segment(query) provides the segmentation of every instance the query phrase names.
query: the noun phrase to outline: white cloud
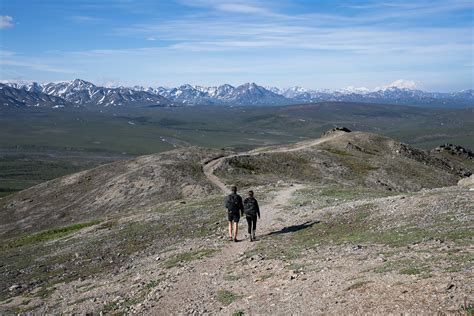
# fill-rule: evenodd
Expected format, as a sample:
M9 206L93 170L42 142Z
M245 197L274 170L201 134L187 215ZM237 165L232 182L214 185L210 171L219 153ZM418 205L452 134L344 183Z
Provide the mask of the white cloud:
M14 26L13 21L13 17L9 16L0 16L0 29L5 29L12 28Z

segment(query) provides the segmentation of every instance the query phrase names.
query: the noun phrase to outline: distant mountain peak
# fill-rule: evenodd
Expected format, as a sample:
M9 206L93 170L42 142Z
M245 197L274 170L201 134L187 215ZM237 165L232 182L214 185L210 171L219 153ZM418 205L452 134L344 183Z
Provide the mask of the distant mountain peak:
M388 84L374 89L375 91L380 90L388 90L396 88L400 89L415 90L418 88L418 83L412 80L398 79Z
M364 87L349 86L342 90L308 89L298 86L282 89L274 87L267 87L261 86L254 82L249 82L236 86L225 84L217 86L205 86L186 84L172 88L159 87L155 88L146 88L142 86L126 87L102 87L81 79L75 79L70 81L44 83L30 82L4 82L6 86L22 91L9 90L8 99L1 105L10 104L23 104L21 100L27 97L27 93L38 94L55 97L44 104L50 105L55 102L80 106L132 106L199 105L218 105L261 106L284 105L321 102L327 101L395 104L437 107L474 107L474 90L470 89L452 93L427 92L416 89L418 85L415 81L399 79L387 85L376 88L372 90ZM35 95L30 95L29 100L36 100ZM40 98L37 103L41 106L42 102ZM27 106L33 104L35 102L29 102Z

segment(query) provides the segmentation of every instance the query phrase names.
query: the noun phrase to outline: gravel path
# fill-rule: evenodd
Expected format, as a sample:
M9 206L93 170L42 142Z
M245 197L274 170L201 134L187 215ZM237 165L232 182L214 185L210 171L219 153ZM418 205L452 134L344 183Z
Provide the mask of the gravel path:
M165 295L159 299L154 308L149 308L155 313L171 315L179 313L190 314L195 312L200 314L208 312L215 313L221 309L220 304L216 300L217 291L225 289L231 289L231 282L227 281L226 278L230 271L242 272L241 264L238 262L243 253L255 246L258 242L252 243L246 239L246 225L245 220L240 222L240 229L239 234L241 241L237 242L231 242L218 253L210 258L198 262L194 265L193 269L184 273L171 285L171 289L167 291ZM275 223L274 219L278 216L278 212L283 210L287 202L296 190L302 189L302 185L296 184L285 187L278 192L277 196L270 204L262 205L261 210L262 217L258 223L257 236L263 236L275 230L283 227L275 227L276 224L282 226L283 223ZM245 289L240 288L234 292L240 292Z

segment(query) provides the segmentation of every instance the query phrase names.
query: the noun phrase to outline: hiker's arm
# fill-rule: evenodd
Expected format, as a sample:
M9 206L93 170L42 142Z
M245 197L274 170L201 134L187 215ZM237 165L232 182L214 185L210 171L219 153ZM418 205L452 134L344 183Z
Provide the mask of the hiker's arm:
M244 207L243 202L241 197L239 201L240 203L241 216L244 216Z
M257 199L256 201L256 212L258 216L259 219L260 217L260 211Z

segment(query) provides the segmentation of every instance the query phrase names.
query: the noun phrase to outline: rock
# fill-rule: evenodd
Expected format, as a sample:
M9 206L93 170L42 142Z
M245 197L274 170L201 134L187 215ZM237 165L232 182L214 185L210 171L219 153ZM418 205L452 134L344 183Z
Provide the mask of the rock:
M161 260L161 256L160 258L159 256L155 258L156 261L160 261Z
M441 145L432 150L435 152L446 152L453 155L460 156L466 159L474 159L474 153L470 150L461 146L460 146L447 143L442 145Z
M448 291L456 287L455 286L454 284L450 284L446 287L446 291Z
M321 136L328 136L337 132L341 132L350 133L351 131L351 130L345 127L335 127L323 133Z
M474 175L469 176L471 177L465 178L464 178L458 181L458 186L473 188L474 186Z
M14 291L18 289L21 289L22 287L22 286L18 284L15 284L9 287L9 291Z

